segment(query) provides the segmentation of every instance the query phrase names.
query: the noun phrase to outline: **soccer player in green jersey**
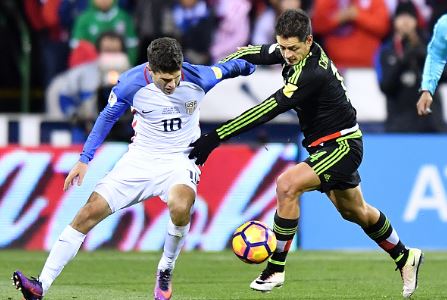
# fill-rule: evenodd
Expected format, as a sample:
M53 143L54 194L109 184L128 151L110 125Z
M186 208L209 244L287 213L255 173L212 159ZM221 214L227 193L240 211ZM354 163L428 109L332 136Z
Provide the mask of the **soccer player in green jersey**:
M224 61L241 58L253 63L262 65L283 64L282 73L285 85L261 103L244 112L239 116L222 124L215 130L203 135L190 146L194 147L188 157L195 159L197 164L203 164L213 149L217 147L221 142L268 121L285 111L295 110L304 136L303 144L310 154L308 158L283 172L277 180L277 209L274 219L273 230L278 241L277 249L269 260L265 269L250 285L252 289L265 292L284 284L286 256L297 228L300 211L297 199L305 192L315 190L325 193L344 219L359 225L369 237L391 256L400 271L403 282L403 297L411 297L417 286L418 269L424 257L420 249L406 247L399 238L397 233L384 213L367 203L363 197L359 184L360 180L358 169L363 156L362 135L356 120L356 112L347 96L343 79L334 64L319 45L313 41L310 19L302 10L288 10L279 17L275 27L277 43L272 45L253 46L245 47L227 57Z

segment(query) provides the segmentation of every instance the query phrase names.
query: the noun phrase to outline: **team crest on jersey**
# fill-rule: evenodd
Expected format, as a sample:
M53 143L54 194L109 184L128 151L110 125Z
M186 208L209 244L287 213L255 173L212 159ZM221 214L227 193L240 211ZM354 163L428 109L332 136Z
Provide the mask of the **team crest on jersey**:
M191 115L193 114L197 106L197 101L193 100L193 101L186 102L185 104L186 112Z
M112 106L117 102L117 98L114 92L112 91L109 96L108 101L109 105Z

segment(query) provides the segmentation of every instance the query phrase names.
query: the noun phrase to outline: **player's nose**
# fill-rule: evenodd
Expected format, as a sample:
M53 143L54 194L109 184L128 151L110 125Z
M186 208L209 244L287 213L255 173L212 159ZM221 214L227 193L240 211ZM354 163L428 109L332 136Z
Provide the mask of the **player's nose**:
M287 49L286 50L285 48L284 53L285 58L289 58L293 56L293 52Z
M166 85L166 88L171 89L175 88L176 86L175 80L171 80L173 81L169 81Z

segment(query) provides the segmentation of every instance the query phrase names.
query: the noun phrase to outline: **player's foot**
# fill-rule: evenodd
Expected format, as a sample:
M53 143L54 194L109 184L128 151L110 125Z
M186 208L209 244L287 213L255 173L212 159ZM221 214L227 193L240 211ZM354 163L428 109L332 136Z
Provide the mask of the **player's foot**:
M267 292L271 291L274 287L280 287L284 284L285 276L285 272L276 272L267 268L262 271L262 272L250 285L250 289L251 287L254 291L255 290L263 292Z
M409 298L415 291L417 287L418 283L418 274L420 265L422 264L424 255L420 249L410 248L409 251L408 257L404 266L400 270L401 275L403 283L403 290L402 294L404 298Z
M21 271L17 270L13 274L12 278L13 284L16 288L21 291L25 300L39 300L43 298L43 293L42 284L35 277L27 278Z
M157 300L167 300L171 299L172 293L172 283L171 285L172 270L168 269L164 270L157 270L156 281L156 282L154 290L154 299Z

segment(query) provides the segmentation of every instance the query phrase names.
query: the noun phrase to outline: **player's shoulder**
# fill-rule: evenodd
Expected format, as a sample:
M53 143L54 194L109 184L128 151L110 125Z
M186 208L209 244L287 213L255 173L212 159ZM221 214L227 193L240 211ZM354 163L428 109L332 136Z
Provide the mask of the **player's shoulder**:
M150 77L149 73L146 68L147 63L146 63L139 65L132 68L126 71L121 74L118 80L118 84L122 87L133 86L137 85L138 86L143 86L147 85L150 81Z
M138 65L122 73L120 77L120 80L134 79L138 79L139 78L144 79L145 75L145 69L147 65L147 63L143 63L143 64Z
M324 51L318 44L314 43L307 57L298 64L294 66L295 72L302 73L302 78L304 77L308 78L313 79L325 76L325 75L330 67L330 60Z
M437 23L443 23L443 24L447 23L447 14L442 15L438 20Z
M435 27L439 30L441 30L443 35L447 34L447 14L445 14L439 18L435 25Z
M192 64L187 62L183 62L182 69L182 81L192 84L189 86L198 88L207 91L209 90L212 83L217 76L218 75L214 73L213 68L209 66Z
M146 67L147 63L145 63L132 68L125 72L120 75L117 85L114 87L113 91L119 99L126 99L131 102L133 96L137 91L145 86L150 83L150 77L149 72L146 71Z
M209 66L192 64L187 62L183 62L182 67L183 79L188 81L194 78L197 78L203 76L204 71L210 68Z

